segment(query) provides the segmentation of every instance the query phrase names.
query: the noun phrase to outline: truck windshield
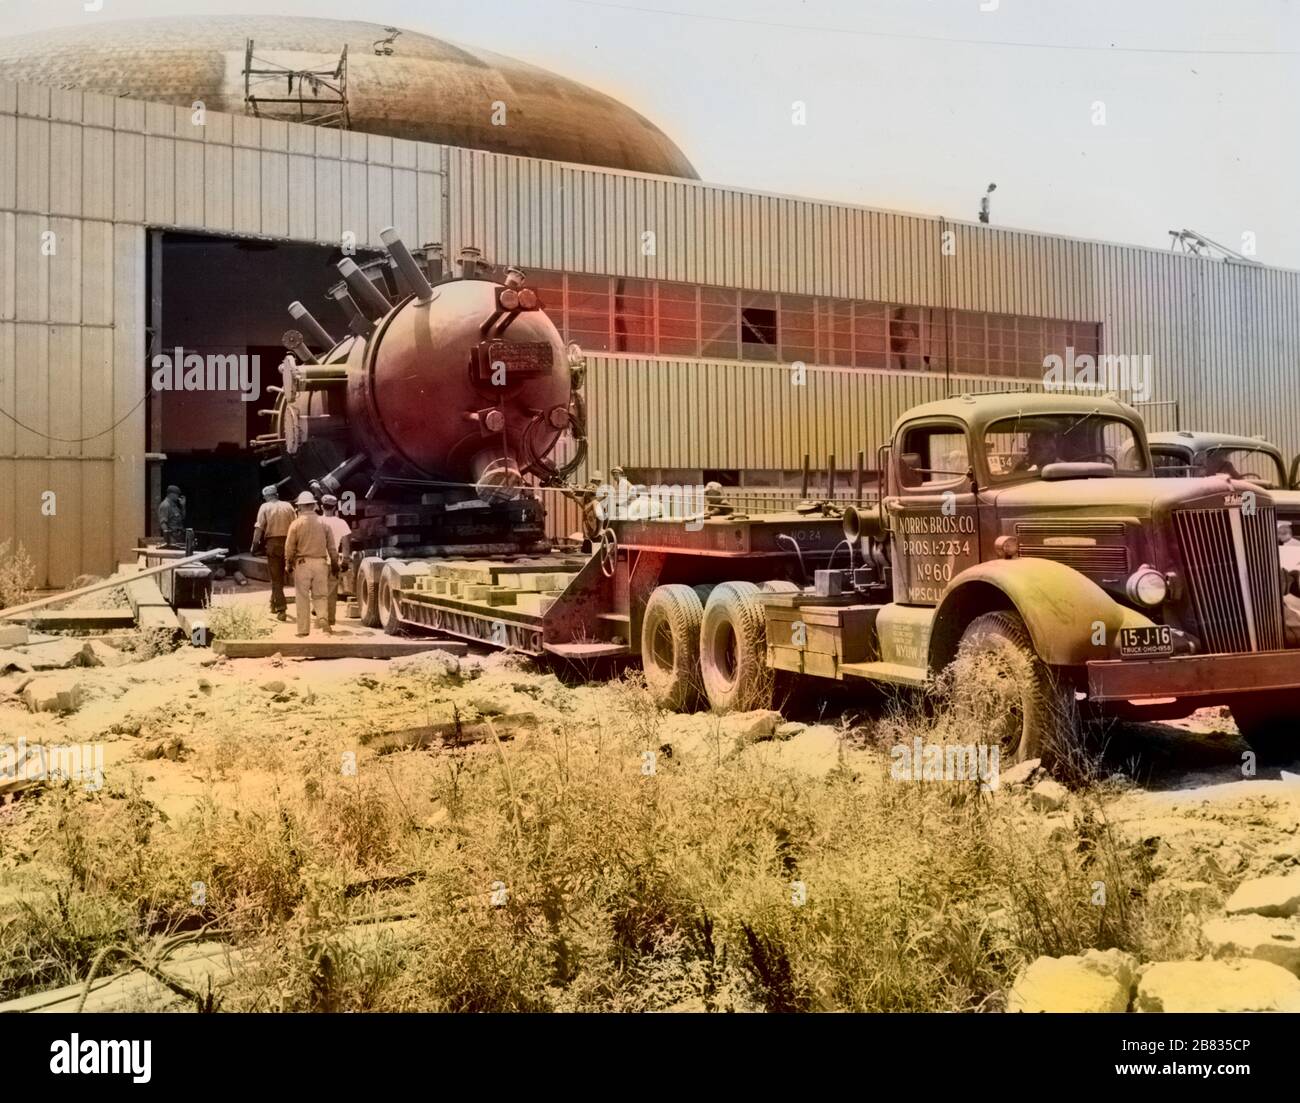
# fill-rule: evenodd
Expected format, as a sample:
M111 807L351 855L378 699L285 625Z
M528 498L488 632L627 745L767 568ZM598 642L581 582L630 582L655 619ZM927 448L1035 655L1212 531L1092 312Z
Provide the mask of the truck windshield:
M1002 419L990 425L985 434L985 449L991 478L998 482L1041 477L1042 469L1053 463L1108 463L1121 475L1141 475L1147 473L1145 450L1131 426L1125 421L1095 413L1071 413L1067 414L1040 414Z
M1199 475L1223 474L1255 483L1266 489L1275 489L1284 485L1285 477L1279 460L1271 453L1262 449L1221 447L1208 450L1205 454L1202 463L1191 473Z

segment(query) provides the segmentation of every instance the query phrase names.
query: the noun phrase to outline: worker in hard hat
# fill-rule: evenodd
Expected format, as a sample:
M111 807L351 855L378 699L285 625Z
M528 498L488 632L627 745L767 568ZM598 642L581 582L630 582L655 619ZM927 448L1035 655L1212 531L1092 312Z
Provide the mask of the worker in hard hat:
M158 509L159 528L165 544L171 546L182 547L186 544L185 525L185 503L179 487L175 485L169 485Z
M296 515L296 511L291 504L280 499L277 485L268 485L261 490L264 500L258 511L252 538L251 551L257 555L264 542L271 584L271 612L281 621L287 620L287 601L284 590L286 574L285 544L288 531Z
M296 500L297 516L289 527L285 547L285 561L293 566L296 600L297 636L302 637L310 636L313 599L319 602L323 613L328 599L329 574L338 570L339 558L334 539L323 518L316 513L317 501L309 491L303 491ZM330 630L327 616L321 615L317 624L328 634Z
M321 519L329 531L338 557L338 567L330 573L328 585L327 608L327 624L332 628L335 624L337 602L341 580L350 556L350 525L338 512L338 500L335 495L327 493L320 498L323 515Z

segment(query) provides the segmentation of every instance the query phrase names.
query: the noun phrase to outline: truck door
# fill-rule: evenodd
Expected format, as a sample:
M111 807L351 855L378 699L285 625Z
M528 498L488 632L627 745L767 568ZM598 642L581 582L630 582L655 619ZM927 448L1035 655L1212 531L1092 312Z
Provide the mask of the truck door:
M930 420L906 425L899 434L894 452L894 493L886 502L893 537L892 543L894 601L903 604L936 606L949 582L962 571L980 561L979 503L971 488L968 435L966 427L958 421Z

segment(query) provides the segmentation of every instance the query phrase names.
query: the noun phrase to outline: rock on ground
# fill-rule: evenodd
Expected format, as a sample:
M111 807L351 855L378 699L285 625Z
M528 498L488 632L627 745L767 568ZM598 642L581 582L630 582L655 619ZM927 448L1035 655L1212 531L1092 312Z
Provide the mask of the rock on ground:
M88 667L117 667L127 663L131 660L119 650L101 641L93 640L87 640L78 654L77 665Z
M1023 786L1029 785L1041 776L1041 759L1035 758L1014 765L1009 768L999 772L999 785L1008 787Z
M84 702L86 695L85 685L73 674L53 674L35 678L24 687L21 697L28 710L33 713L46 712L57 713L74 711Z
M1243 882L1229 898L1224 906L1229 915L1254 914L1265 916L1288 917L1300 914L1300 870L1289 874L1264 877Z
M1280 966L1260 960L1247 959L1238 961L1191 961L1155 963L1145 968L1140 977L1134 1007L1139 1012L1197 1013L1214 1012L1300 1012L1300 980Z
M1068 1012L1121 1013L1128 1010L1138 962L1133 956L1117 949L1102 951L1091 949L1081 955L1056 958L1044 956L1038 958L1021 972L1008 998L1007 1012Z
M1273 963L1300 977L1300 919L1272 917L1251 914L1212 919L1202 925L1202 933L1212 953L1216 958L1235 957L1251 958Z
M779 712L771 710L757 710L749 712L730 714L723 718L723 729L735 737L740 745L750 742L772 739L784 719Z
M1069 796L1068 790L1058 782L1050 779L1046 779L1037 783L1029 792L1029 800L1032 807L1037 811L1050 812L1059 810L1064 806Z

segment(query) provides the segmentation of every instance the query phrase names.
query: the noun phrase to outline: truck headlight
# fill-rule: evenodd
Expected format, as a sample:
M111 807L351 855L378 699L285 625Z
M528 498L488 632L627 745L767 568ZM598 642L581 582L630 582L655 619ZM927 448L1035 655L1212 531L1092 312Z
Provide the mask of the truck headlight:
M1143 565L1127 580L1126 591L1130 599L1140 604L1152 607L1162 604L1167 597L1168 587L1165 577L1152 567Z

